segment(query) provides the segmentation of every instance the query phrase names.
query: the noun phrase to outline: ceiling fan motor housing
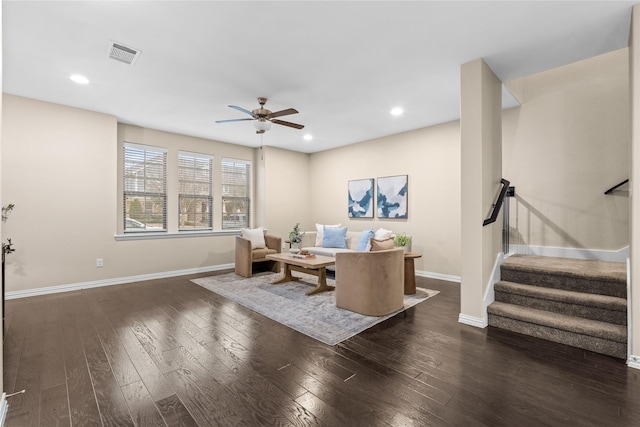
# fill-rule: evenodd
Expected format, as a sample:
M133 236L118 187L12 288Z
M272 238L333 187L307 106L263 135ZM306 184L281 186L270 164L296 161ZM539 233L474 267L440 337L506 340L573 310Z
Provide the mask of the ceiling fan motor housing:
M255 109L251 112L261 118L263 118L272 113L270 112L272 111L262 108L258 108L260 109Z

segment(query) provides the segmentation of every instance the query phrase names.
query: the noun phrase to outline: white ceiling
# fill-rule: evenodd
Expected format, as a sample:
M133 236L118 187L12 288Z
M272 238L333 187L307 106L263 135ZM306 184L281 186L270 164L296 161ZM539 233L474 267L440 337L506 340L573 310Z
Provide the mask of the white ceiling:
M120 122L215 140L256 147L261 144L310 153L449 121L459 118L460 64L482 57L503 82L627 46L632 5L638 1L518 1L506 2L348 1L232 1L108 1L46 2L3 1L3 92L115 115ZM293 107L301 112L281 119L306 125L303 131L276 125L261 140L250 122L215 124L215 120L248 117L228 107L230 103L250 110L258 107L257 96L269 97L266 107L273 111ZM107 58L111 40L143 51L133 67ZM90 78L90 85L79 86L68 79L75 72ZM392 117L388 111L398 105L406 111L402 117ZM307 133L314 135L310 142L301 138ZM506 106L516 105L507 97Z

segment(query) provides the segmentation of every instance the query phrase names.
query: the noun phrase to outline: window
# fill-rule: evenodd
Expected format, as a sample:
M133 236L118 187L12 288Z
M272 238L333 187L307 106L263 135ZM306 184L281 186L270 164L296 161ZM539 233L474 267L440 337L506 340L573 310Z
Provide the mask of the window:
M162 148L125 143L123 147L124 155L123 167L124 203L124 232L165 231L167 227L166 214L167 199L166 186L167 151Z
M251 179L251 163L247 161L228 159L222 159L222 204L223 211L222 229L239 228L246 228L250 227L251 201L250 183Z
M213 196L212 185L213 157L209 155L180 152L178 165L179 185L178 207L179 211L179 230L202 229L212 229L212 200Z

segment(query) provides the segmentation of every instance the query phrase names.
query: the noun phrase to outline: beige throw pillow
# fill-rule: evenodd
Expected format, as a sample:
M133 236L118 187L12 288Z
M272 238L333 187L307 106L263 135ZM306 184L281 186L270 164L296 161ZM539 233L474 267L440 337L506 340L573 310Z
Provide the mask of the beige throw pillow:
M375 239L379 240L383 240L387 239L392 236L392 231L390 230L384 229L382 227L375 231Z
M261 227L254 229L241 229L242 237L250 241L251 241L251 248L254 249L262 248L266 248L266 243L264 237L264 229Z
M370 251L378 251L392 249L394 248L394 239L392 238L388 238L383 240L379 240L371 237L370 241L371 247Z

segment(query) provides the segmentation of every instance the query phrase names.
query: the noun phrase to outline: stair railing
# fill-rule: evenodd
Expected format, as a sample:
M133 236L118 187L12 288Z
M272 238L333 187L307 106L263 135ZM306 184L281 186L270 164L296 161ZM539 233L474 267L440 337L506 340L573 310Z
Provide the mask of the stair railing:
M510 182L502 178L501 183L502 187L497 199L496 203L492 205L492 212L489 218L483 221L483 226L488 225L496 221L501 207L502 207L505 196L510 185Z
M506 256L510 254L510 243L511 239L510 230L511 232L510 223L510 199L515 197L515 186L509 186L505 195L507 199L504 204L503 217L502 243L503 249L503 254Z
M629 181L629 179L625 179L625 180L610 188L604 192L605 195L609 195L613 193L620 187L628 183Z

